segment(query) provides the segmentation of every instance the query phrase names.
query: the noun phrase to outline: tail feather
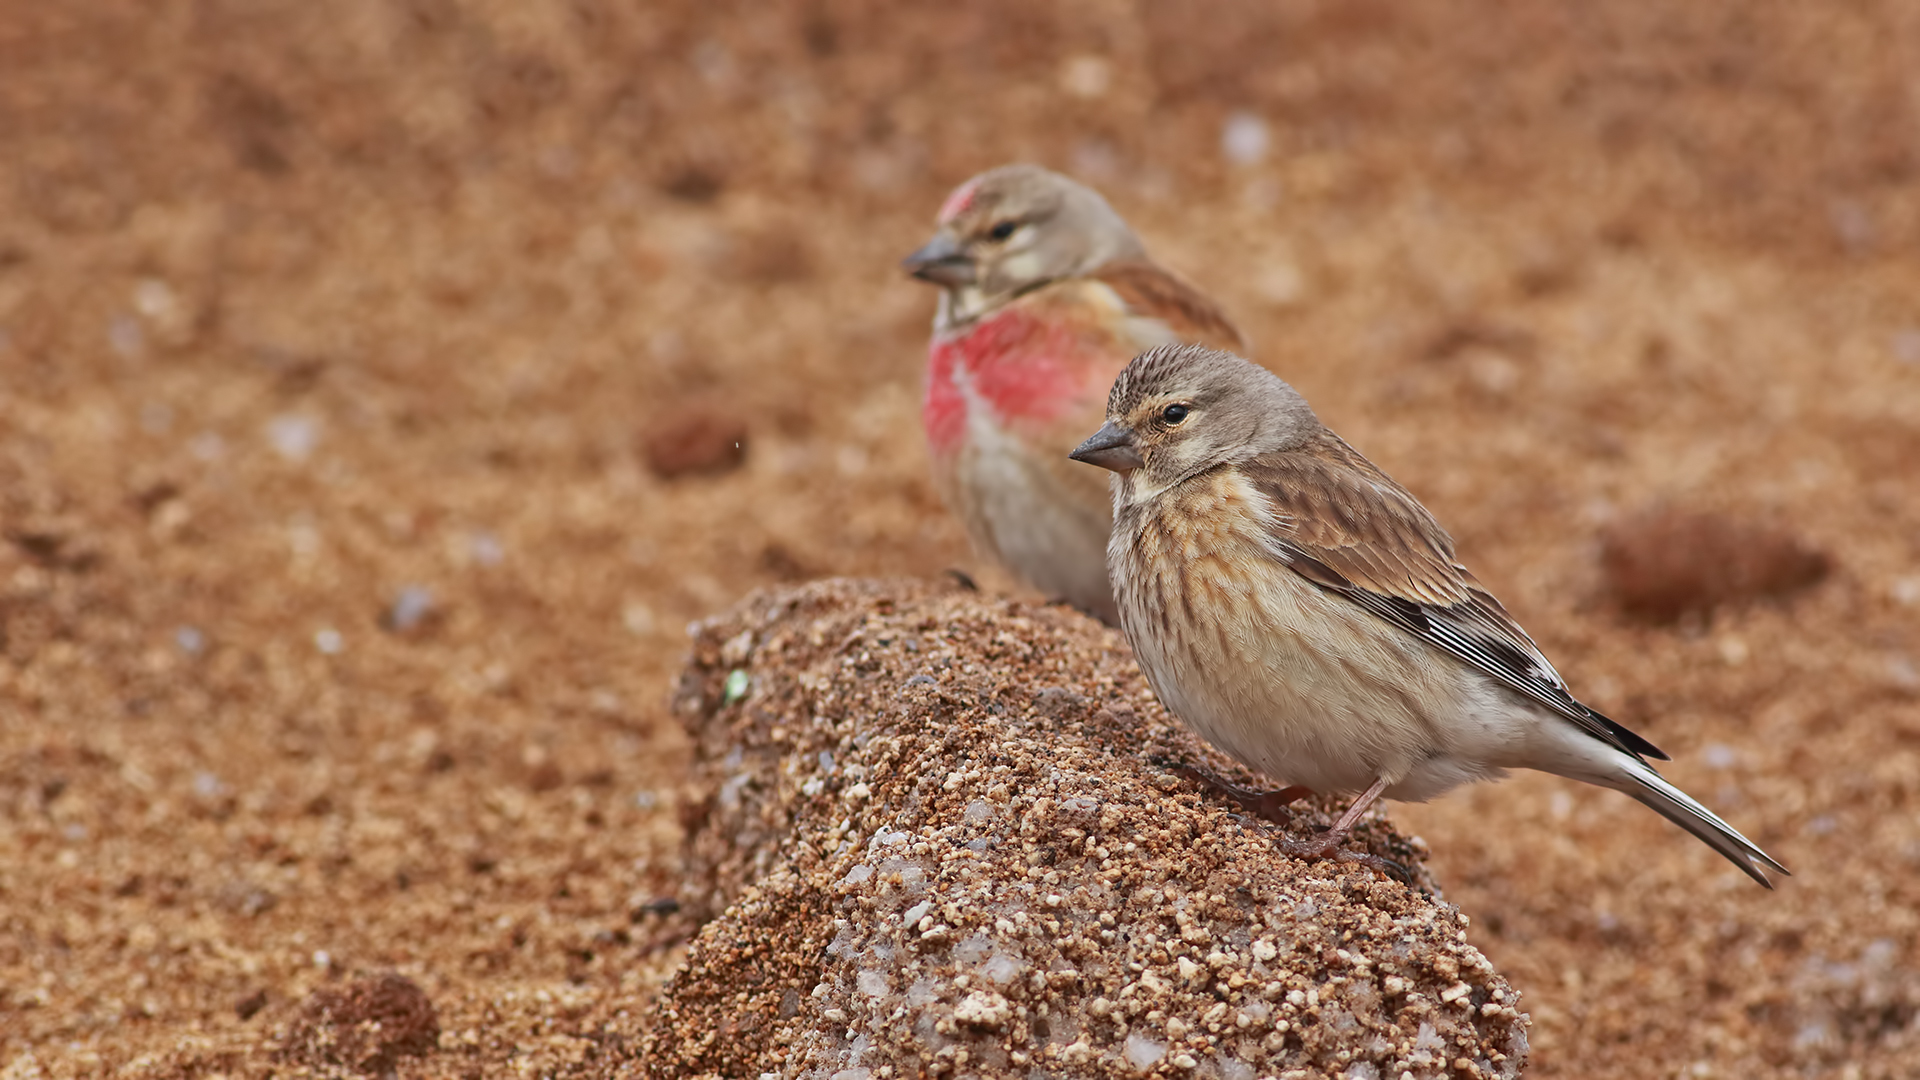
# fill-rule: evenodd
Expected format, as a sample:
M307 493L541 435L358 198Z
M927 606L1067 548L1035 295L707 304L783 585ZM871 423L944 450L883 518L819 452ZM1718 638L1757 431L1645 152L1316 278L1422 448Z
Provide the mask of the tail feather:
M1774 888L1766 873L1770 870L1790 877L1787 869L1711 811L1663 778L1649 766L1624 770L1625 775L1610 784L1658 812L1714 849L1763 886Z

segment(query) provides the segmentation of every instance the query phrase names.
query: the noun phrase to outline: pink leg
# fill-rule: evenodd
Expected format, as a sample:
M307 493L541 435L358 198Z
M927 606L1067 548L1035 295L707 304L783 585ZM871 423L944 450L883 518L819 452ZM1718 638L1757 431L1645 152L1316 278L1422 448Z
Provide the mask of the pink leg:
M1330 829L1307 840L1298 840L1282 835L1276 839L1277 846L1287 855L1310 860L1331 858L1343 862L1358 862L1382 871L1394 879L1413 886L1414 881L1407 869L1389 860L1374 855L1345 851L1344 845L1361 817L1381 796L1389 781L1382 776L1352 803ZM1292 815L1283 815L1284 809L1293 802L1315 793L1298 785L1276 790L1262 791L1240 787L1201 767L1157 761L1183 777L1215 790L1233 800L1254 815L1284 830L1292 824Z
M1388 783L1387 777L1379 778L1355 800L1328 831L1309 841L1281 840L1281 847L1290 855L1311 859L1337 857L1349 838L1355 825L1371 805L1379 799Z

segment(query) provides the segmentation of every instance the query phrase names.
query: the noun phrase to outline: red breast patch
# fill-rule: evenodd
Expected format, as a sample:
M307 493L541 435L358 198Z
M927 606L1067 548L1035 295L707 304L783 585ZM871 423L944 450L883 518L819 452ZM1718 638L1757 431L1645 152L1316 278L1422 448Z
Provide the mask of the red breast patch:
M933 454L946 455L956 451L965 438L969 395L991 409L994 421L1017 429L1040 427L1048 421L1085 406L1090 397L1104 398L1113 375L1126 359L1107 344L1106 335L1092 333L1068 320L1042 318L1016 305L982 321L962 336L932 341L922 418Z

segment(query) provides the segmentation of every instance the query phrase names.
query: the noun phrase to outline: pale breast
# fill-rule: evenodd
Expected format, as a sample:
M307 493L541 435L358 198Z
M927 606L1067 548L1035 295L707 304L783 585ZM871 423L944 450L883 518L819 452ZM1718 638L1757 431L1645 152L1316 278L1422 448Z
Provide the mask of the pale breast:
M1110 529L1110 501L1101 471L1068 462L1073 471L1057 467L1048 451L999 426L988 412L971 414L967 441L946 471L935 469L944 499L962 521L975 547L1051 598L1065 600L1112 623L1117 620L1104 553Z
M1356 791L1383 774L1394 780L1414 774L1423 761L1448 752L1442 717L1461 699L1462 679L1456 665L1362 609L1309 583L1268 552L1264 539L1273 527L1260 494L1224 469L1123 510L1110 547L1122 620L1149 680L1168 708L1225 752L1276 779L1324 791Z

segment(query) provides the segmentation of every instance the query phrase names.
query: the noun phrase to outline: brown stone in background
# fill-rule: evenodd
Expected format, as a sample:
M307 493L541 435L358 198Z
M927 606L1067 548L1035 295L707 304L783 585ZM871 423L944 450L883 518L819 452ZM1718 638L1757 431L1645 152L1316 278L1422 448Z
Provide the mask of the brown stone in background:
M675 479L690 475L710 475L730 471L744 462L747 442L747 427L743 421L726 415L714 405L694 403L663 408L658 415L660 426L644 436L644 452L648 464L654 473L664 479Z
M1460 932L1466 917L1434 896L1415 847L1376 815L1359 833L1359 847L1397 862L1424 887L1411 888L1359 863L1305 862L1281 855L1266 832L1167 772L1167 758L1233 771L1153 702L1119 634L1063 607L1038 608L925 585L838 580L760 595L700 627L675 705L698 749L691 779L704 809L689 840L688 906L720 915L700 929L637 1056L647 1076L1166 1076L1451 1075L1462 1058L1475 1076L1516 1077L1526 1061L1526 1023L1516 993ZM1295 830L1326 826L1325 802L1299 814Z
M282 1048L282 1055L291 1061L324 1071L336 1070L376 1077L391 1075L401 1059L426 1056L436 1051L441 1030L433 1003L416 983L393 972L360 979L342 988L324 987L309 994Z
M1603 533L1600 559L1607 597L1630 616L1654 623L1671 622L1690 613L1705 614L1724 604L1783 597L1822 581L1832 571L1832 558L1782 529L1714 514L1657 506L1616 521Z

